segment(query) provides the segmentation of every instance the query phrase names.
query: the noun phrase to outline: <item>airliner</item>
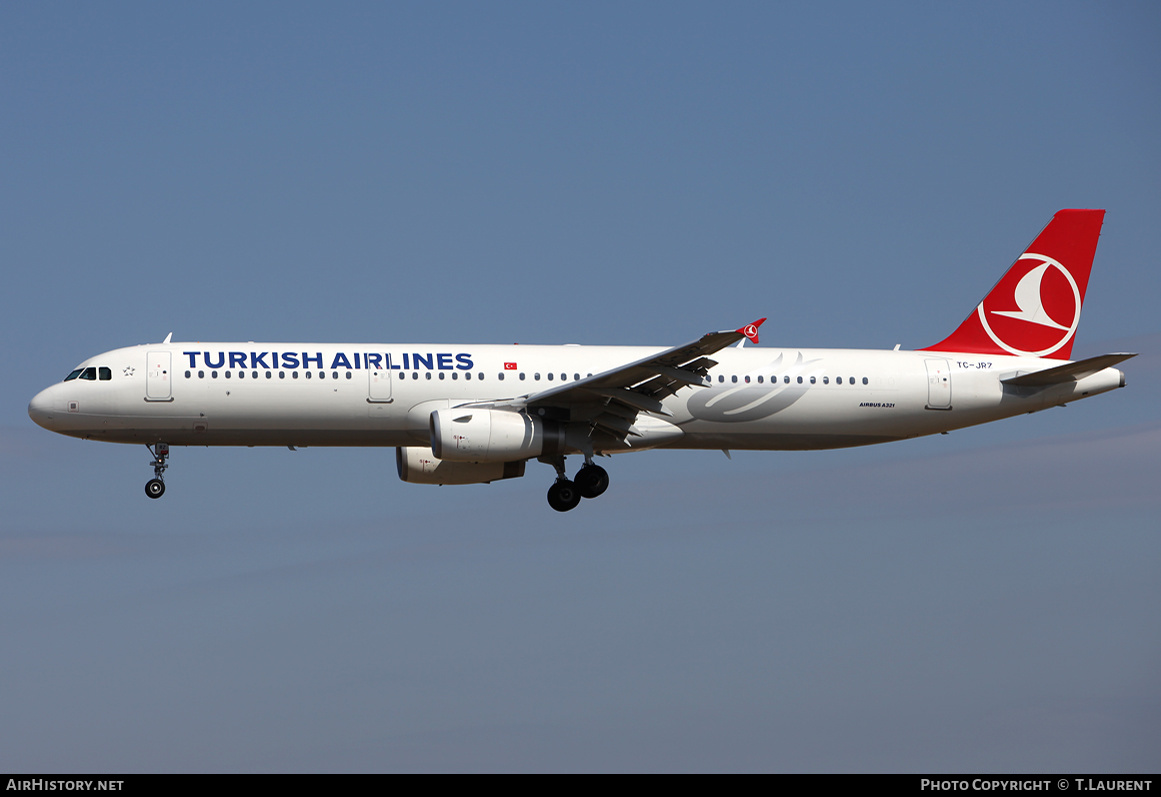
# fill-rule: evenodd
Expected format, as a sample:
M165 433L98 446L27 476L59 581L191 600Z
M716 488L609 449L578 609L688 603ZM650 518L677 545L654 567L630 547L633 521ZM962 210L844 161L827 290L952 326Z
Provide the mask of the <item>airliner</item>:
M28 415L45 429L83 439L147 445L154 473L144 489L150 498L162 497L171 446L394 446L399 477L405 482L441 485L486 483L523 476L527 461L538 460L556 469L547 502L561 513L605 492L610 476L594 459L619 453L657 449L798 450L860 446L936 434L1060 405L1125 386L1124 374L1114 366L1135 354L1112 353L1076 361L1069 360L1105 211L1061 209L957 329L940 343L913 351L757 347L760 319L735 330L712 332L679 347L203 342L164 342L117 349L90 358L31 399ZM568 455L584 461L570 480L566 467Z

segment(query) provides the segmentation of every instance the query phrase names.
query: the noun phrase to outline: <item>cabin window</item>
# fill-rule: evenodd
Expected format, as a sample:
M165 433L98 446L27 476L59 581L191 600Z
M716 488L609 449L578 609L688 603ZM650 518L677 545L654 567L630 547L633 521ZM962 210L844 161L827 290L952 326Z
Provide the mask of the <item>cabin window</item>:
M307 379L311 379L311 372L309 371L305 371L304 374L304 378Z
M198 378L200 379L204 378L205 374L206 373L202 370L198 370Z
M346 377L348 380L352 379L352 373L349 371L346 372Z
M757 382L758 384L762 384L763 382L763 376L759 375L757 378Z
M575 381L579 381L580 380L580 376L579 373L574 373L574 379Z
M445 374L444 372L440 372L439 375L439 379L441 380L445 379Z
M822 382L824 385L829 384L829 377L827 376L823 376L822 378Z
M278 373L280 379L284 379L285 377L285 373L284 371L280 371L279 374Z
M789 384L791 380L790 376L786 375L785 377L784 375L784 382L785 384Z
M520 371L519 376L520 381L524 381L525 379L525 373Z
M803 378L802 376L798 376L797 378L797 382L798 384L802 384L803 382Z
M744 377L744 382L748 384L751 380L750 375L749 377L748 375Z
M504 373L499 371L498 375L498 379L499 381L503 381L505 377Z
M268 379L272 379L272 372L270 371L266 371L264 376Z
M470 380L472 376L471 372L466 372L464 375L466 380Z
M431 373L432 372L429 371L425 372L425 379L430 380L431 378Z
M552 372L548 372L550 373L547 373L547 377L548 381L554 381L554 375Z
M292 375L292 379L298 379L299 375L298 371L292 371L291 374Z
M839 385L843 384L843 379L840 375L839 377L836 377L836 384L840 384Z
M539 382L540 378L540 374L541 373L538 372L534 373L534 380Z
M218 379L218 373L215 369L214 371L211 371L211 377L216 379L217 377Z
M810 380L810 384L816 384L816 378L815 376L811 376L809 382Z
M724 375L719 375L718 379L719 383L724 383L725 379Z
M184 373L185 378L189 379L190 377L191 379L191 371L187 370Z
M451 375L453 380L453 381L458 380L458 372L453 371Z
M863 377L862 379L862 383L863 385L867 385L869 382L868 378L867 377Z

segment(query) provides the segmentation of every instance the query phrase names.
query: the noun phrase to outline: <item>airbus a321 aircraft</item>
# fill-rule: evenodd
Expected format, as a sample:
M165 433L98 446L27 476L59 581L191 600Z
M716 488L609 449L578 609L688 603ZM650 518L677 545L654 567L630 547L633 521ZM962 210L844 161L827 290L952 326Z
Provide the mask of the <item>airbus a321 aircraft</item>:
M793 450L851 447L939 433L1039 410L1125 386L1124 374L1114 367L1134 354L1113 353L1075 362L1069 360L1104 214L1103 210L1061 210L950 337L918 351L757 348L760 320L736 330L713 332L677 347L266 343L181 343L170 341L118 349L90 358L32 399L28 413L37 424L55 432L86 439L147 445L155 473L144 489L150 498L160 498L171 446L396 446L398 474L406 482L439 485L485 483L522 476L532 458L555 467L557 477L547 493L550 507L563 512L605 492L610 478L593 457L659 448ZM583 464L570 481L564 459L570 455L583 457Z

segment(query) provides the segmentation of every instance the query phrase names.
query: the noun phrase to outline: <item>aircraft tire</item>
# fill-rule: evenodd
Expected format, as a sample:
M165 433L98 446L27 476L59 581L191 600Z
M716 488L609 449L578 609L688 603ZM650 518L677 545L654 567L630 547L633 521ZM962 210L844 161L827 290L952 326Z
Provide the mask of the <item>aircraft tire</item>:
M548 502L553 509L559 512L566 512L576 507L581 499L581 495L572 481L565 480L558 480L548 489Z
M161 480L156 478L148 481L145 487L145 491L148 497L155 499L159 498L165 493L165 485Z
M607 471L600 466L589 464L579 470L575 478L575 484L581 496L585 498L596 498L605 492L609 485L609 477Z

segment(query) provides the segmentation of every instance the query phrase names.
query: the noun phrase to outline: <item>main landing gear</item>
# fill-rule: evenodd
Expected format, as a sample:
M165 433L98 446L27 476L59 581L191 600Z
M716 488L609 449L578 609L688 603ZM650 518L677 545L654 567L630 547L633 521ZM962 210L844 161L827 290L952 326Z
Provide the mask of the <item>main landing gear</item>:
M603 468L592 463L590 458L586 456L586 464L578 471L574 480L570 481L566 475L563 456L547 461L557 469L557 479L549 489L547 494L549 505L558 512L566 512L576 507L582 498L594 498L605 492L609 485L609 476Z
M169 445L164 443L158 443L152 446L146 445L154 457L150 464L154 467L155 478L148 481L145 486L145 491L148 497L155 499L159 498L164 494L165 486L163 479L163 473L168 468L167 460L169 456Z

